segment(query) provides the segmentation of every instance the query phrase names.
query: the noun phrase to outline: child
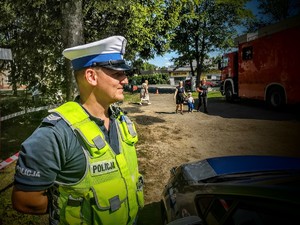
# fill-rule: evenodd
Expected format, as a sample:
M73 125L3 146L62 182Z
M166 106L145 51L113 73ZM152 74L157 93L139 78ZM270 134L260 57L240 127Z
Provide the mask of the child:
M187 100L188 108L188 112L193 112L194 108L194 98L192 97L192 93L190 92L189 91Z

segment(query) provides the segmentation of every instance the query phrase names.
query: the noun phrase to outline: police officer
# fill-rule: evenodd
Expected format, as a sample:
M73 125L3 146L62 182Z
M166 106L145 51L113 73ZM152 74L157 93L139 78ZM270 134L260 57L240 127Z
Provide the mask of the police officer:
M124 71L131 69L122 58L125 51L126 39L121 36L113 36L102 40L88 44L69 48L62 52L65 57L71 60L80 95L79 102L68 102L51 111L50 115L43 120L41 124L28 139L23 142L16 167L15 180L12 196L13 207L20 212L34 214L42 214L49 213L50 224L135 224L138 210L143 207L143 180L138 168L135 144L138 139L134 125L126 115L118 108L114 107L113 103L123 100L123 86L129 82Z

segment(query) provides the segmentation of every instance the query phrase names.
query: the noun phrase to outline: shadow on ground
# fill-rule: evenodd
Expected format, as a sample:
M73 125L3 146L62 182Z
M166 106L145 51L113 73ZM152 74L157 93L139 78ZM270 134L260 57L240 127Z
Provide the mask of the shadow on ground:
M135 118L135 122L141 125L150 125L156 123L162 123L166 121L164 120L163 119L151 116L144 115L140 115L138 116L133 117Z
M161 216L161 211L160 202L155 202L145 205L141 212L140 211L138 221L137 225L162 225Z
M290 120L300 121L300 105L289 105L279 110L270 109L266 107L265 103L262 101L247 99L237 100L231 103L226 102L223 98L218 97L216 98L208 98L208 115L219 116L223 118L248 119L262 120L285 121L292 121ZM198 103L198 99L195 99L195 107L197 110ZM203 111L203 108L200 110Z

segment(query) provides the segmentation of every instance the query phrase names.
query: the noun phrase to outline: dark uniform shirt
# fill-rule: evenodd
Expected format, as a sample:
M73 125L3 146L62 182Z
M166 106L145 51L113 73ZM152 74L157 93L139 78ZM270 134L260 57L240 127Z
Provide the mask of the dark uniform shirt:
M201 85L200 84L199 89L203 91L204 92L199 92L198 96L199 98L203 97L207 97L208 89L208 87L205 83L204 85Z
M176 86L177 91L176 98L176 104L183 104L184 102L184 96L185 88L183 87L178 86L177 88Z
M30 137L22 143L18 161L16 168L15 180L15 184L20 190L36 191L45 190L52 186L55 181L66 183L74 183L80 180L84 175L86 167L86 159L83 152L83 149L73 131L65 121L58 115L53 113L44 119L40 127L36 129ZM119 142L117 132L117 128L113 116L110 117L110 127L109 132L105 127L103 121L90 115L90 119L94 121L101 129L107 141L117 155L119 152Z

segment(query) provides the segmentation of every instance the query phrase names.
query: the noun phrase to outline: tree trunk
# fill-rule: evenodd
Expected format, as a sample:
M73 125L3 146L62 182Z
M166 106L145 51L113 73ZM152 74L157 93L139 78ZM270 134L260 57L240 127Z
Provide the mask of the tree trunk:
M199 58L196 59L197 70L196 85L197 87L199 85L200 81L200 79L202 71L202 65L199 61Z
M196 76L195 75L194 69L193 66L193 60L191 59L189 59L189 61L191 72L192 77Z
M82 0L61 0L62 26L62 35L63 49L67 48L82 44L84 43L83 30L83 23L82 4ZM75 95L77 91L77 86L72 71L71 67L71 63L69 60L65 60L64 68L65 76L65 82L66 98L69 102L69 100L73 100Z
M200 78L203 70L204 59L205 55L205 39L206 38L202 37L201 41L200 45L201 43L200 52L198 49L197 54L197 59L196 57L197 66L197 80L196 85L198 86L200 82ZM199 47L198 44L197 47Z

